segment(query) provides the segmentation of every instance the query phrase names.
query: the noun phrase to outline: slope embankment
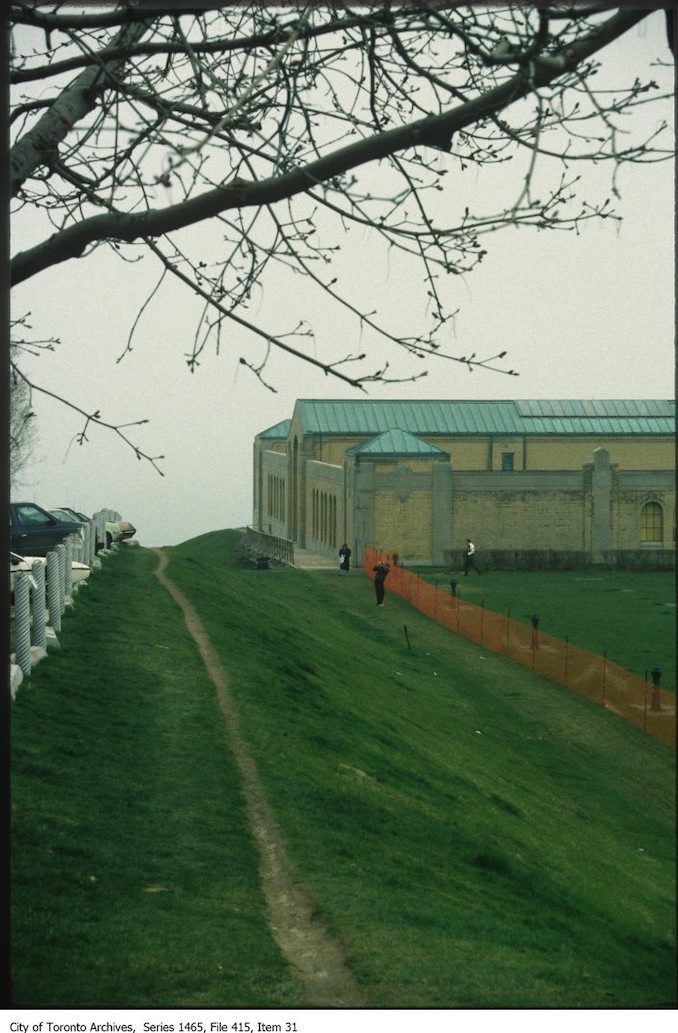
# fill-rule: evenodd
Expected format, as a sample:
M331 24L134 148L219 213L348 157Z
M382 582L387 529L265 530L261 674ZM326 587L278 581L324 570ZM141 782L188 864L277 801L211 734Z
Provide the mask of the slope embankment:
M243 568L234 561L235 532L217 532L168 550L167 574L209 643L202 654L179 605L155 575L159 557L147 549L123 550L106 564L63 624L62 648L23 685L12 708L13 849L12 870L14 995L22 1006L304 1007L321 998L324 978L327 1003L363 1000L368 1008L537 1008L658 1007L675 1001L675 755L669 748L598 705L447 631L387 592L385 607L377 608L373 586L361 572ZM310 927L334 953L302 975ZM303 930L300 945L285 944L272 926ZM274 920L275 885L290 912ZM322 970L340 973L332 987Z
M254 759L242 734L239 718L228 688L228 681L216 652L194 607L167 574L168 556L166 551L156 550L159 560L155 575L181 609L189 632L196 645L210 679L214 685L225 721L229 742L241 776L251 833L259 851L261 880L268 910L271 931L285 958L302 981L306 991L308 1005L316 1007L359 1007L366 1002L347 967L339 944L331 938L313 913L312 902L292 870L278 825L274 819Z

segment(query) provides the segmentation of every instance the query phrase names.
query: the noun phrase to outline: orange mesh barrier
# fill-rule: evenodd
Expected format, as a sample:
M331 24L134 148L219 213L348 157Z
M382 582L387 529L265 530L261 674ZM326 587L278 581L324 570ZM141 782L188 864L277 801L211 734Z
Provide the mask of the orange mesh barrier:
M387 591L400 597L422 613L454 632L492 651L506 656L584 697L602 705L668 745L676 746L675 694L665 689L659 688L608 660L528 626L522 622L493 612L442 591L393 562L393 551L365 549L364 568L369 577L374 578L373 568L378 561L389 562L390 569L386 584Z

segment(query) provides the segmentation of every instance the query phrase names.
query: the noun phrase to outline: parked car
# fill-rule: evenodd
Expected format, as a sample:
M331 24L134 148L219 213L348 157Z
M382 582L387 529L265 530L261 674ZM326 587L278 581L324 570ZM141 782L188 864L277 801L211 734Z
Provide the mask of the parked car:
M106 524L106 541L108 547L113 542L125 541L131 539L136 533L136 528L128 521L118 521L118 522Z
M81 525L86 523L91 519L84 514L74 510L69 507L61 507L49 510L53 515L59 518L76 520ZM97 538L95 545L95 553L98 553L104 547L104 543Z
M81 521L61 514L57 516L31 502L10 502L10 550L22 556L27 554L38 557L45 557L48 551L72 534L83 536Z
M14 593L15 578L16 574L22 572L31 574L33 563L37 560L42 563L46 563L46 557L30 556L22 556L10 551L10 592ZM72 563L72 584L76 585L85 581L89 576L91 569L88 564L73 560Z
M126 540L133 537L136 532L136 528L128 521L107 521L105 527L106 547L110 547L112 543ZM68 507L60 507L50 512L77 519L85 523L89 518L83 514ZM103 547L103 543L97 542L97 550Z

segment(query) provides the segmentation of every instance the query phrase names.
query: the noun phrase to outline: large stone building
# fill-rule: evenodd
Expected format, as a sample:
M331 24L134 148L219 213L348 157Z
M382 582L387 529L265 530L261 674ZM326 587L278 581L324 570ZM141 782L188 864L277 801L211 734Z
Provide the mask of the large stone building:
M487 562L494 566L530 565L577 566L596 564L673 567L675 560L675 402L662 400L340 401L298 399L292 417L256 435L254 446L254 528L316 552L336 554L342 542L348 542L358 563L367 545L397 551L405 564L442 564L456 561L466 537L472 537Z

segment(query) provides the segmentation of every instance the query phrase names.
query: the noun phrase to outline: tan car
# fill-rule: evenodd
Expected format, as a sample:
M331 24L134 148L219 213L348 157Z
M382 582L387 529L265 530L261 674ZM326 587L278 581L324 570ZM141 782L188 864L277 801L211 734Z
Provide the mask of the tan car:
M136 533L136 529L129 521L118 521L114 522L106 522L106 546L109 547L113 543L127 540L133 537Z

